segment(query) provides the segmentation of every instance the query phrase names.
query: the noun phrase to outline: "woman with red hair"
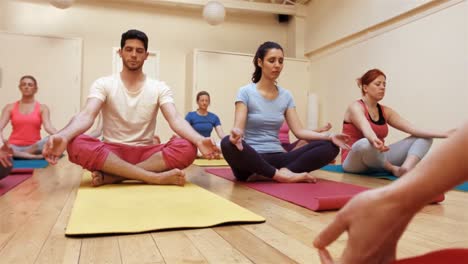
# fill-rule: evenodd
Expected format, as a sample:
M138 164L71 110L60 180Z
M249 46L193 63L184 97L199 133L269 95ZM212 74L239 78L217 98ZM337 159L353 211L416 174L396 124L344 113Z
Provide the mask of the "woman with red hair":
M350 140L351 150L342 150L342 162L344 171L355 173L363 173L384 170L389 171L396 176L400 177L415 166L424 156L428 151L432 143L432 138L446 138L451 131L446 132L420 129L416 127L391 108L378 103L384 98L386 89L386 75L378 69L373 69L368 71L363 75L357 81L362 93L362 98L352 103L345 112L343 127L343 133L350 136ZM410 136L387 147L385 143L385 138L388 134L388 125L396 129L410 134Z

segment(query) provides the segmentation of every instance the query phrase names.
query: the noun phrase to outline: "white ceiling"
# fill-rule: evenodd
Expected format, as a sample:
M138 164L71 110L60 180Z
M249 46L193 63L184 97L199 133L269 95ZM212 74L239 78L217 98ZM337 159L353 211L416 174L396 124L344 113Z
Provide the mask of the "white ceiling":
M224 5L225 8L229 11L238 11L262 13L293 15L298 15L298 7L308 3L312 0L216 0ZM166 5L193 8L200 8L204 7L206 3L211 0L104 0L108 2L133 3L138 3L148 5Z

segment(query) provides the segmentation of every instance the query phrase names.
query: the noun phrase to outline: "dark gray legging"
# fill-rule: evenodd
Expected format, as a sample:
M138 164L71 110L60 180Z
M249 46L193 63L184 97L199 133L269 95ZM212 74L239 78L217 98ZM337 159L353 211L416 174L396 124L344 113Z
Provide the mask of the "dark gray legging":
M0 179L2 179L9 175L12 169L12 167L4 167L4 166L0 164Z
M339 154L339 148L330 141L312 141L306 145L290 152L270 153L258 153L244 141L242 140L243 150L239 151L236 146L229 141L229 136L226 136L221 142L221 149L224 157L229 164L234 173L235 177L239 180L244 181L253 174L256 174L271 178L275 175L277 169L286 168L295 173L308 172L318 169L326 165L334 159Z

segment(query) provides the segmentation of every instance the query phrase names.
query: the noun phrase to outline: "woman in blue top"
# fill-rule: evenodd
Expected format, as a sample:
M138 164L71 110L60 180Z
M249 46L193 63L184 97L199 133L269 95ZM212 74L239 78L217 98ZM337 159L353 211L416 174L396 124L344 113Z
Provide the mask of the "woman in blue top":
M225 134L221 126L220 120L217 115L212 113L208 111L208 107L210 104L210 96L208 92L204 91L200 91L196 97L196 101L198 105L198 109L196 111L190 112L186 115L185 119L197 132L205 137L210 137L214 127L216 132L221 140L225 135Z
M224 138L221 143L221 147L224 157L232 169L236 178L243 181L255 174L269 178L279 182L316 182L315 177L308 173L327 164L339 154L339 147L350 148L346 144L348 137L343 134L324 135L307 129L303 126L298 116L292 96L289 91L278 86L276 81L282 71L284 58L282 46L273 42L265 42L259 47L253 60L255 68L252 78L252 83L240 88L235 104L235 123L230 135ZM279 129L285 119L291 130L297 138L309 141L305 146L287 153L281 145L278 136Z

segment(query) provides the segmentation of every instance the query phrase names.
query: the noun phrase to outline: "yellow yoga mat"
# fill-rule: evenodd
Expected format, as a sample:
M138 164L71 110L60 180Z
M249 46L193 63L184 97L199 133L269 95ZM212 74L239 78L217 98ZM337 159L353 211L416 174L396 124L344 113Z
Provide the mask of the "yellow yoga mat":
M265 222L264 218L251 212L192 183L188 183L183 187L176 186L150 185L133 182L95 187L91 187L91 172L85 172L74 205L65 234L69 236L101 234L134 233L179 228L195 228L208 227L226 223L252 223Z
M225 159L215 159L211 160L203 159L197 159L192 163L195 165L203 167L216 167L229 166Z

